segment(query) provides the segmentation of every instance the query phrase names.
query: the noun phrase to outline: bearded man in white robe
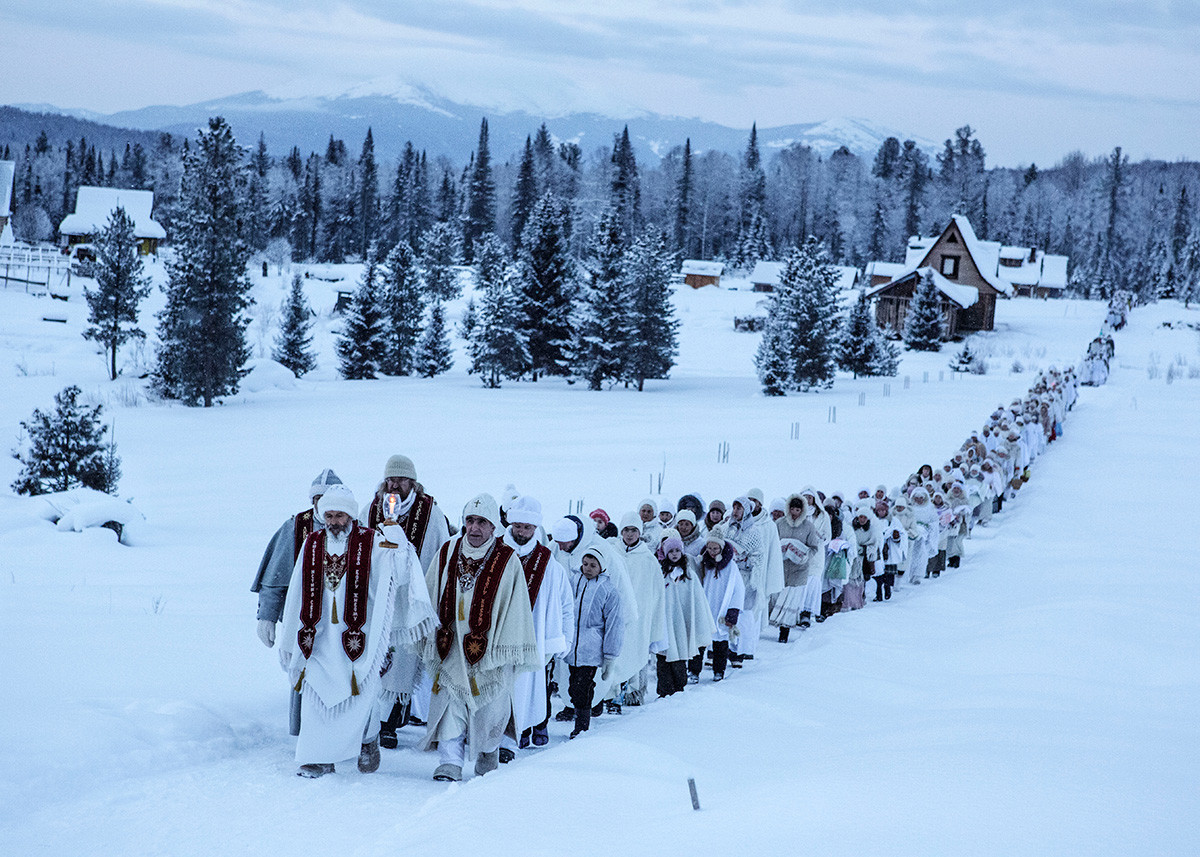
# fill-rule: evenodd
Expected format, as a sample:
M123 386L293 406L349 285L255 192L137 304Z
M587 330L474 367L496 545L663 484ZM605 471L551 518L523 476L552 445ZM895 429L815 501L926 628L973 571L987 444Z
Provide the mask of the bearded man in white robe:
M289 584L280 637L280 662L295 690L301 694L301 723L295 752L301 776L313 778L334 772L336 763L357 756L359 770L368 774L379 766L379 708L390 707L396 697L383 681L402 647L414 648L434 628L434 613L425 590L416 554L396 527L396 542L353 523L358 510L353 494L343 485L329 485L317 506L326 526L306 538Z
M465 760L475 759L474 772L479 776L497 768L500 741L512 718L512 694L516 673L542 669L525 578L517 552L496 537L501 525L498 505L492 496L483 493L465 505L462 532L444 546L426 576L429 594L438 616L439 630L427 640L423 658L433 681L427 734L419 748L438 751L440 761L433 778L444 781L460 781Z

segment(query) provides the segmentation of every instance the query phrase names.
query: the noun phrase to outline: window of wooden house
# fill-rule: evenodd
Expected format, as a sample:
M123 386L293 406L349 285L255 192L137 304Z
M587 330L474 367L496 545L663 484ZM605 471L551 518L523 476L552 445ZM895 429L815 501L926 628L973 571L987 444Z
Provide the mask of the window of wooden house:
M947 238L947 243L955 244L959 243L958 242L957 236L952 232Z
M955 255L944 255L941 256L941 274L949 279L956 279L958 274L959 266L959 256Z

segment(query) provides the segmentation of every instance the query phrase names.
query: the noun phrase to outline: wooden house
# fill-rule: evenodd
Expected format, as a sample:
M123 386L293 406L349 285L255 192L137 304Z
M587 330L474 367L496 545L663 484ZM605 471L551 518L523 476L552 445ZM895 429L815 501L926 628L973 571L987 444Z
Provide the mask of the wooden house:
M868 290L866 295L875 302L876 322L882 327L902 336L909 304L922 277L931 277L942 297L941 303L946 338L952 338L965 331L962 320L975 308L980 296L979 290L971 286L954 283L927 266L906 273L901 277Z
M133 222L135 235L141 255L157 253L159 242L167 236L163 227L151 218L153 199L153 191L82 186L78 188L74 212L65 217L58 228L67 251L78 244L92 242L97 234L106 226L115 208L121 207Z
M684 260L680 269L686 284L694 288L699 288L710 285L718 286L724 267L724 263L700 260Z

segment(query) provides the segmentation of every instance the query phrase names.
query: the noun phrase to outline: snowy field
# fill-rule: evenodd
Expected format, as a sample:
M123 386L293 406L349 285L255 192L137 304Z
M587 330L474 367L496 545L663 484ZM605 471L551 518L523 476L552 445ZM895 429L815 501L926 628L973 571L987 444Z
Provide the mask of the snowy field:
M1101 303L1002 301L995 332L971 339L988 357L988 375L953 375L946 365L957 345L938 355L906 355L897 379L839 379L830 392L765 400L750 362L759 336L732 331L732 316L752 313L758 294L710 289L677 293L681 359L670 380L597 394L556 380L485 390L463 365L438 378L338 382L332 358L334 285L309 279L322 368L303 380L279 384L266 368L236 397L208 411L146 401L131 352L122 380L106 381L104 357L80 337L87 311L78 291L67 304L0 289L0 434L14 447L21 422L70 382L106 407L124 464L120 492L147 516L122 546L107 529L65 534L29 517L29 501L0 492L0 663L0 855L258 855L321 848L357 855L490 853L1005 854L1194 854L1200 852L1200 595L1192 584L1200 381L1200 336L1177 322L1200 323L1200 313L1171 302L1136 310L1117 340L1110 384L1082 390L1064 437L1036 462L1032 480L988 529L977 529L962 569L796 636L786 647L764 640L757 659L718 687L706 679L679 697L597 720L585 738L566 744L567 724L551 723L551 743L484 778L451 785L431 781L436 756L412 751L418 731L406 727L377 774L342 773L316 781L297 779L286 723L288 690L275 653L257 641L251 581L265 543L284 518L304 507L313 475L330 466L365 500L392 452L412 456L421 480L453 518L474 493L514 486L541 499L549 515L601 506L617 517L659 486L671 501L687 491L727 500L756 485L771 499L811 483L826 491L898 483L921 462L941 463L996 406L1024 393L1039 368L1076 362L1101 325ZM255 278L260 307L277 307L288 281ZM269 350L272 333L259 313L249 338ZM317 270L354 286L356 268ZM702 811L691 810L686 779L696 777ZM0 458L3 491L19 465Z

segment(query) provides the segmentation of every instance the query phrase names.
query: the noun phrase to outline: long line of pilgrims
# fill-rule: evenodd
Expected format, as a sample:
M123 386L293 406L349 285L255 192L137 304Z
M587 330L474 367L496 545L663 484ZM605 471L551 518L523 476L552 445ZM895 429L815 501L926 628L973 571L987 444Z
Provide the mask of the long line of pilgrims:
M653 497L617 519L598 508L586 520L573 515L545 522L539 501L508 487L499 503L482 494L464 508L464 533L453 526L420 484L410 458L392 455L370 503L358 511L358 528L379 546L411 548L414 586L403 597L404 572L393 573L396 606L388 622L406 613L406 629L389 628L392 641L364 728L353 724L346 746L357 746L361 727L360 771L376 770L380 748L398 747L397 730L406 725L428 726L423 748L440 751L436 779L460 780L466 745L476 757L475 774L486 773L526 748L546 746L553 699L560 702L555 720L572 723L571 739L590 729L591 718L680 693L709 671L715 683L753 659L770 626L784 644L793 631L863 607L874 582L873 602L887 602L896 587L921 585L962 564L973 527L986 527L1029 479L1031 464L1062 433L1064 419L1075 403L1079 381L1073 370L1040 373L1025 397L999 407L941 466L922 465L897 489L862 487L853 495L807 487L769 502L758 488L724 503L691 493L662 508ZM357 509L336 475L326 469L312 484L313 507L285 522L269 546L252 589L259 593L259 635L268 647L275 642L275 622L285 622L281 658L294 687L291 724L304 777L331 772L337 751L302 737L317 697L300 693L314 682L312 654L301 656L288 635L317 628L295 590L303 588L305 553L333 511ZM537 654L486 674L489 691L480 698L468 640L483 627L483 647L517 651L521 644L503 639L510 622L495 607L476 625L483 585L468 566L458 578L459 622L448 613L446 574L454 582L456 556L490 556L510 548L524 572L520 609L529 611ZM438 625L463 634L465 713L452 717L445 701L451 666ZM332 595L332 624L337 625L338 602L355 598L327 564L324 583ZM348 699L321 709L321 730L347 710ZM368 683L348 661L349 695Z

